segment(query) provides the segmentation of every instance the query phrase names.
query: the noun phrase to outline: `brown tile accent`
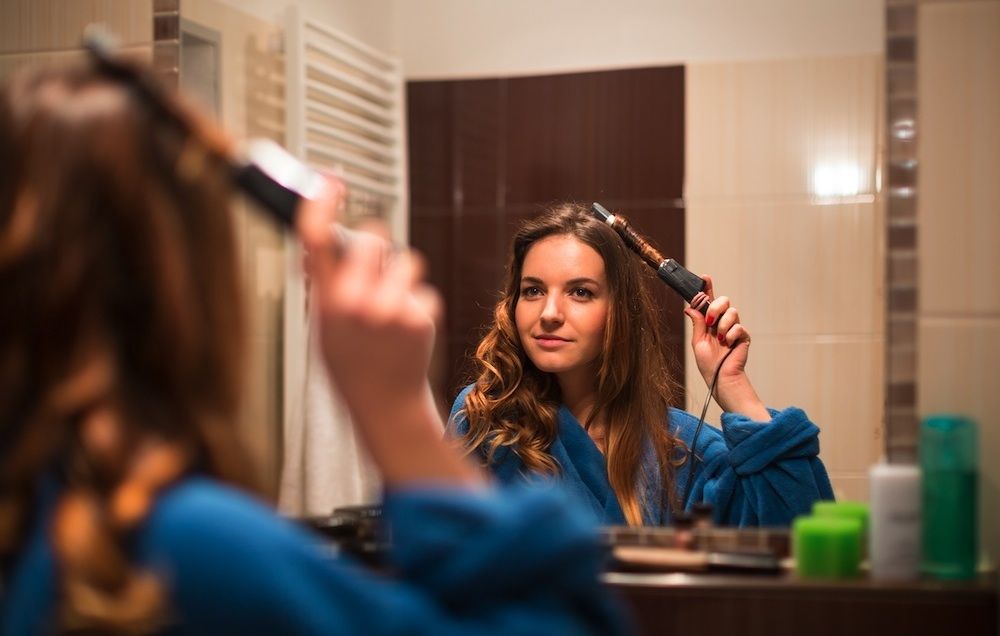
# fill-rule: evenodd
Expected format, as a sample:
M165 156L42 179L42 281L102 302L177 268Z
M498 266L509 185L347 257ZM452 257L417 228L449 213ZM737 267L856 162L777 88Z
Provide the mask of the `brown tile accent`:
M912 187L916 185L917 176L916 163L916 159L910 159L896 163L897 159L893 156L891 159L892 163L889 168L888 177L892 186Z
M892 314L896 312L911 313L916 311L917 299L917 292L915 287L910 288L903 288L891 289L889 293L889 313Z
M890 62L887 65L887 74L889 93L888 98L892 101L894 94L897 98L900 96L911 96L915 93L916 85L916 80L913 65L912 63L900 63L894 64Z
M153 67L156 72L167 85L176 88L179 83L179 46L180 0L154 0L153 31L154 42L153 49Z
M888 261L890 287L905 286L915 286L917 283L917 263L915 254L896 253L892 253ZM890 324L890 333L892 328Z
M170 12L172 13L154 14L153 21L153 25L154 41L175 40L179 38L179 13Z
M916 160L917 154L917 150L916 145L912 139L905 139L891 136L889 142L889 149L890 155L899 161L907 162Z
M886 319L886 359L885 452L891 462L911 462L917 459L917 417L915 411L918 387L916 382L917 338L916 324L918 259L916 253L917 234L916 203L918 190L917 135L916 69L919 62L916 34L916 0L886 0L886 80L888 152L886 173L887 204L886 227L888 247L886 273L888 293Z
M886 26L887 34L901 33L912 34L916 32L916 6L912 4L905 5L892 5L887 7L886 18Z
M916 202L914 197L893 197L889 209L889 220L894 221L911 219L915 219L916 215Z
M897 349L904 348L914 348L916 344L916 326L914 322L908 320L902 321L897 320L888 325L888 341L891 346Z
M907 406L913 404L916 398L916 386L914 382L908 383L889 383L888 400L891 404L903 406Z
M914 62L916 57L915 42L915 36L911 34L898 36L890 35L887 38L886 53L887 59L890 63L899 62Z
M895 138L911 140L913 135L913 127L916 115L916 102L914 97L904 93L899 93L889 100L889 109L888 109L890 133L891 137Z
M179 69L179 47L177 41L173 40L167 40L154 43L153 50L153 61L156 69L163 72L176 71Z
M897 226L889 228L889 245L890 251L901 250L911 250L916 248L916 226Z
M905 348L899 346L887 347L889 353L887 379L888 382L896 382L911 381L916 378L916 349L915 345L913 347Z

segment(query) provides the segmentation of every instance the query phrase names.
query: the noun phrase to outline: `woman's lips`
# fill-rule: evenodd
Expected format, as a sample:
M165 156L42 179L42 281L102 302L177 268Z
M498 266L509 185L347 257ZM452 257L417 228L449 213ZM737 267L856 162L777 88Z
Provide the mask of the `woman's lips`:
M570 341L561 337L550 335L542 335L534 337L539 346L544 349L557 349L564 345L568 344Z

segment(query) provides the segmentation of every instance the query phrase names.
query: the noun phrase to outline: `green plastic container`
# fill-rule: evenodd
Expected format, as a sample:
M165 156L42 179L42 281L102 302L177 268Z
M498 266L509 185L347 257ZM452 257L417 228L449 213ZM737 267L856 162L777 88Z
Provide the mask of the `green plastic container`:
M923 522L921 572L937 579L965 580L975 578L978 553L978 456L977 432L975 423L964 417L952 415L937 415L926 418L922 423L920 435L920 461L923 474L922 489Z
M796 518L793 524L793 546L797 575L802 578L844 579L858 577L861 557L862 531L861 521L856 518L840 517L803 516Z

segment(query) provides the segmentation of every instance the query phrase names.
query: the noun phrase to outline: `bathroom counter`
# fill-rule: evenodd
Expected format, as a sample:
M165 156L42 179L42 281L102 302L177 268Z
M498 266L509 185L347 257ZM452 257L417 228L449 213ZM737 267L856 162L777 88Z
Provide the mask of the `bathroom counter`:
M924 581L893 583L864 580L848 581L797 580L793 575L768 576L667 573L611 573L604 575L606 583L618 592L635 613L639 634L683 634L741 636L876 634L882 636L928 634L996 635L998 626L998 589L995 575L985 575L976 581L959 583Z

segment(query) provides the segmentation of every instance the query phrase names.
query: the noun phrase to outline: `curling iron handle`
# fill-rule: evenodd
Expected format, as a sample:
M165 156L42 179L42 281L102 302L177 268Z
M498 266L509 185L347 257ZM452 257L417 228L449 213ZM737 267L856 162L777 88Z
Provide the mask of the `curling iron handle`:
M672 288L677 291L689 304L698 293L704 291L706 283L703 279L689 271L672 259L666 259L661 262L656 274ZM709 302L704 302L697 308L704 316L708 307Z

